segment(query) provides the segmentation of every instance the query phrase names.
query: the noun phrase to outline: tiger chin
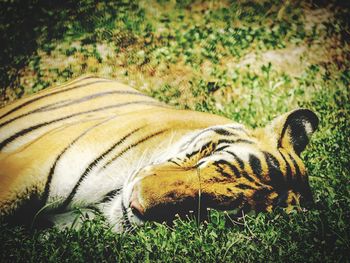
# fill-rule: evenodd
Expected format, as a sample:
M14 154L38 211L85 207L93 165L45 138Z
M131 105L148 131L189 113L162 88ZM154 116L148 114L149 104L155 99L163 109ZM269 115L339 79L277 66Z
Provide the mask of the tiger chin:
M271 211L276 207L286 207L301 206L313 200L306 171L300 156L318 125L318 117L309 109L296 109L275 118L266 127L252 130L227 118L207 113L174 109L149 97L130 87L111 80L89 76L74 80L61 86L47 89L16 101L0 109L0 204L2 220L19 223L33 223L38 217L47 219L57 224L69 225L74 219L71 212L77 209L93 209L104 216L117 233L148 221L171 222L176 215L184 216L191 211L204 211L208 208L241 211Z

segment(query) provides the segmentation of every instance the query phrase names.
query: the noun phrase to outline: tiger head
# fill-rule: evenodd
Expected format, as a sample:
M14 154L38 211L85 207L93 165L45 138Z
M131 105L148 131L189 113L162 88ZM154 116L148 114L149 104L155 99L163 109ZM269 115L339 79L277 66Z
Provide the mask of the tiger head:
M306 171L300 155L307 145L312 134L318 126L318 118L312 111L305 109L297 109L276 118L265 127L251 130L239 124L231 124L211 127L195 133L182 140L173 152L163 160L143 168L135 173L132 180L126 187L125 207L130 207L132 212L127 214L131 222L150 220L155 221L168 221L173 219L176 214L184 215L191 211L206 211L208 207L220 210L249 211L270 211L277 206L290 208L312 202L312 195L309 185Z

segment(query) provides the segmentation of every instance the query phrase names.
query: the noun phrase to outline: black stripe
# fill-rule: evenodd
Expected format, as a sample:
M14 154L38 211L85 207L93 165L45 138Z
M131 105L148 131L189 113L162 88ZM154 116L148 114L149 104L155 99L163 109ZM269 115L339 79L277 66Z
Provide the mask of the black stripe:
M188 159L194 155L200 152L202 150L200 149L195 151L194 151L190 153L186 154L186 158L188 158Z
M205 161L201 161L197 163L194 167L195 168L197 168L204 163L205 163Z
M216 133L220 135L229 136L238 136L238 134L227 130L223 128L213 128L210 130L212 130Z
M11 110L0 116L0 120L1 119L14 112L32 103L47 97L57 94L62 93L79 88L84 87L98 83L105 82L113 82L110 80L99 80L93 82L82 84L65 89L56 91L48 94L43 95L39 97L34 98L23 103L17 106ZM85 79L90 78L92 77L88 77Z
M97 93L73 100L64 100L46 105L36 109L20 115L6 121L0 124L0 128L14 121L32 114L37 113L46 112L62 108L80 103L85 102L92 99L108 95L115 94L129 94L143 96L148 96L138 92L128 91L106 91L108 92L103 92Z
M287 184L291 182L292 180L292 171L290 165L284 155L280 150L278 150L285 163L286 167L286 178Z
M292 156L292 155L288 153L288 155L292 162L294 166L295 170L295 177L297 181L301 182L301 174L299 166L296 161Z
M285 134L288 127L289 127L289 123L290 117L292 115L289 115L286 119L283 126L281 133L281 135L279 137L277 148L281 148L282 146L282 140Z
M224 145L220 147L215 149L215 152L223 151L225 149L231 146L227 145Z
M64 149L57 157L55 161L51 167L49 172L45 186L43 195L42 200L42 204L45 205L48 199L49 195L50 188L52 180L57 164L65 152L76 143L76 142L90 131L96 127L103 124L104 123L109 120L105 120L103 121L98 123L87 129L81 134L77 137L66 147Z
M248 181L253 182L254 180L246 171L242 170L242 173L241 173L243 177L247 179ZM260 185L260 183L256 182L254 182L258 185Z
M236 178L240 178L241 176L241 175L236 167L232 164L225 160L218 160L213 163L213 165L218 167L220 169L220 173L221 173L225 176L227 177L227 173L224 172L222 167L220 166L223 165L227 165L229 167L236 177ZM229 177L232 177L232 175L229 175Z
M213 143L214 142L209 142L205 144L199 149L199 150L191 152L191 153L186 154L186 157L189 158L190 158L198 153L203 151L208 148L210 148L210 147Z
M86 208L92 210L94 214L97 214L102 215L102 213L100 209L99 208L92 205L88 205L87 207L86 205Z
M128 151L134 147L135 147L140 144L146 141L167 131L167 129L165 129L160 131L149 135L143 138L135 143L134 143L130 145L119 153L119 154L115 156L105 164L102 168L103 169L104 169L114 161L118 158L120 157Z
M249 181L252 182L255 180L244 170L245 166L245 165L242 159L237 156L234 152L228 151L226 149L225 153L226 152L230 154L234 157L238 164L241 170L241 175ZM260 185L257 181L256 184Z
M134 130L126 135L113 145L107 150L90 163L78 180L74 187L71 191L67 198L65 200L60 206L57 210L60 211L64 210L72 200L74 197L79 187L82 182L93 168L108 154L127 139L129 137L136 132L143 128L145 126L143 126Z
M241 170L245 169L244 168L244 163L234 152L228 151L227 150L224 152L228 153L233 156L238 163L240 167Z
M99 203L104 203L112 200L116 196L120 194L122 190L122 188L119 188L115 189L107 193Z
M268 172L270 179L270 183L275 189L279 194L280 191L284 191L286 190L286 186L285 179L280 169L279 161L271 154L267 152L263 152L268 168Z
M303 193L302 188L303 190L304 182L303 184L302 179L300 169L297 163L293 157L289 154L288 155L289 157L292 161L293 165L295 168L295 173L292 179L292 189L300 193Z
M231 132L223 128L216 127L218 128L208 128L201 131L199 133L194 136L193 136L191 140L195 140L197 138L201 136L199 135L201 135L208 132L213 131L218 134L220 135L229 136L237 136L239 135L233 132Z
M228 153L234 157L238 164L241 170L240 174L237 169L237 172L239 174L248 180L248 181L253 182L254 180L244 169L245 166L243 160L241 159L233 152L225 150L224 152ZM260 183L255 182L258 184ZM236 167L234 168L238 169Z
M225 170L221 167L217 167L216 171L222 175L223 176L227 178L233 178L232 175L233 174L230 174L224 171ZM214 179L210 179L210 181L219 182L225 181L227 180L222 180L221 178L221 180L217 178L212 178Z
M168 162L172 163L178 166L180 166L178 163L173 160L168 160Z
M235 186L236 187L243 190L249 190L247 189L251 190L255 190L255 188L251 186L246 184L241 183Z
M0 124L0 128L1 127L5 125L22 117L25 116L30 115L28 114L34 113L38 111L42 112L43 111L48 108L52 107L54 105L58 105L64 103L71 100L67 99L66 100L62 100L58 102L56 102L43 106L39 108L23 114L8 120Z
M254 155L253 154L249 154L249 163L255 175L259 177L260 179L262 174L262 169L260 160Z
M224 143L232 144L239 143L253 144L253 142L249 140L241 139L232 140L228 139L222 139L218 140L218 145Z
M1 142L0 143L0 150L1 150L10 143L18 138L27 134L35 130L48 125L64 120L65 120L81 115L94 112L102 111L108 109L121 107L133 104L137 104L152 105L160 107L163 107L163 105L159 103L155 102L145 101L133 101L135 102L130 102L112 105L107 106L86 111L80 112L66 116L56 119L38 124L32 126L24 129L7 138Z

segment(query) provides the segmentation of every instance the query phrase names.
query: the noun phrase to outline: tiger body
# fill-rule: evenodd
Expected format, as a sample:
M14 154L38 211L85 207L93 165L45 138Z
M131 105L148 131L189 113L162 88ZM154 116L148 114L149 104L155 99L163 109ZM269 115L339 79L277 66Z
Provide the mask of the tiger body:
M299 148L305 148L307 139L317 126L317 118L309 110L298 110L281 116L264 129L251 130L224 117L200 112L173 109L127 86L111 80L89 77L78 79L58 87L47 89L8 105L0 110L0 200L1 216L6 217L14 215L24 207L32 209L34 215L40 210L42 214L60 214L77 208L92 207L102 213L117 231L125 230L129 224L140 224L145 220L166 220L175 214L194 209L199 197L205 206L221 209L247 208L262 211L270 210L283 201L286 206L295 203L300 196L311 197L304 166L299 156ZM295 136L296 129L285 124L293 113L297 120L294 124L304 132ZM299 140L294 141L293 136Z

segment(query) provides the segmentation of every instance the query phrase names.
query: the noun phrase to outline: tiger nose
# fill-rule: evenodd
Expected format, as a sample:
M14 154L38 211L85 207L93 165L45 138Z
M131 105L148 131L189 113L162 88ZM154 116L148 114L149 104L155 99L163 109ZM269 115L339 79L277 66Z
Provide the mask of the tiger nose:
M133 213L137 216L142 217L144 215L144 211L145 211L143 207L140 203L138 198L138 194L137 189L134 188L132 192L130 200L130 204L129 205Z

